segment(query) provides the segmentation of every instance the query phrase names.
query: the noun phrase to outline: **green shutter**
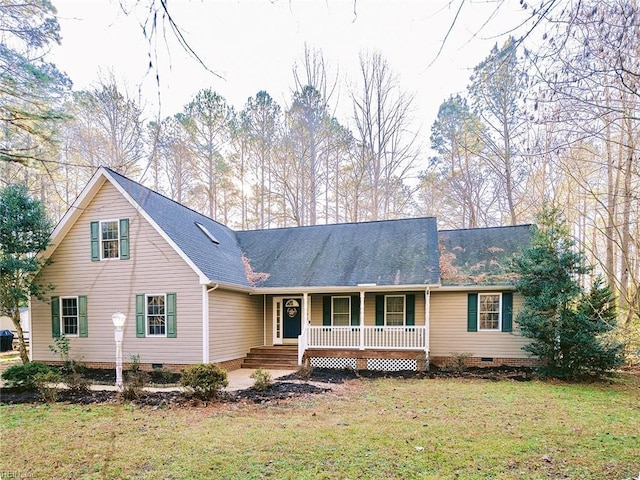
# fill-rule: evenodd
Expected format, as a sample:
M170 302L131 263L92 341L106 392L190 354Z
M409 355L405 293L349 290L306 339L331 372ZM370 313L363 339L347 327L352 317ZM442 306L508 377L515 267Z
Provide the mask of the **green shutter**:
M331 297L329 296L323 296L323 325L326 326L330 326L331 324Z
M176 293L166 293L166 319L167 323L166 328L167 328L166 335L169 338L177 338L177 324L176 301Z
M375 324L378 326L383 326L384 324L384 299L385 299L384 295L376 295L376 313Z
M99 233L100 235L99 226L99 222L95 221L90 223L91 252L91 261L100 261L100 250Z
M125 218L119 220L120 246L120 259L124 260L128 260L130 257L130 251L129 228L129 219Z
M79 319L78 317L79 325L79 329L78 331L79 337L88 337L88 326L87 303L87 296L78 296L78 309Z
M415 294L407 294L406 297L406 325L411 326L415 325Z
M145 294L136 294L136 337L145 337Z
M360 300L358 295L351 295L351 326L355 326L359 325L360 321Z
M467 332L477 332L478 316L478 293L468 293L468 305Z
M504 292L502 295L502 332L512 332L513 305L513 292Z
M60 301L58 296L51 296L51 318L52 334L52 338L56 338L60 337Z

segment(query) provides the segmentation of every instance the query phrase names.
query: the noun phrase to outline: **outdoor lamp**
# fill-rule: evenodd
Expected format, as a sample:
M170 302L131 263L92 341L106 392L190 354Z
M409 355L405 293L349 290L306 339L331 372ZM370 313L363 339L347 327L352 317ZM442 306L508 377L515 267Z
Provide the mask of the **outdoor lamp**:
M122 351L123 331L123 327L127 318L122 312L117 312L112 315L112 321L115 328L116 357L116 388L119 392L123 390L122 370L123 363L122 362Z

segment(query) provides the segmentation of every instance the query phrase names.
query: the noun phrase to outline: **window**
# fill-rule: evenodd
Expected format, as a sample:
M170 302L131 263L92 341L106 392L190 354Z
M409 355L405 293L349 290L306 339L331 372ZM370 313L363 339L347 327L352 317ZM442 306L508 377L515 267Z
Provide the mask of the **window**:
M147 295L146 299L147 329L149 336L166 336L166 308L165 310L166 299L165 295Z
M348 295L344 297L332 297L332 324L335 326L349 326L351 317L351 299Z
M157 337L177 338L176 293L167 293L165 294L136 294L136 337L143 337L150 336Z
M63 296L65 297L52 296L50 301L51 309L51 316L52 338L59 338L61 335L75 337L88 337L87 296L83 295L77 296Z
M403 326L405 323L405 295L389 295L385 297L385 325L390 326Z
M77 336L79 330L78 301L78 297L61 297L61 330L63 335L68 336Z
M119 258L119 230L117 221L100 222L101 238L101 259Z
M479 306L478 309L478 326L479 330L500 330L500 313L501 295L498 293L494 293L486 294L482 293L478 295Z
M91 260L95 261L115 259L125 260L129 259L129 219L121 219L102 221L94 221L90 223L91 243Z

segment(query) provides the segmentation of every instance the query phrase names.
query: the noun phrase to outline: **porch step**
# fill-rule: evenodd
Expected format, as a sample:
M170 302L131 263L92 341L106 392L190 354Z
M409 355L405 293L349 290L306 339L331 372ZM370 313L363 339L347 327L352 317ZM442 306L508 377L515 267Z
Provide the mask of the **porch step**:
M241 368L252 368L281 369L295 369L297 366L297 357L298 353L297 346L270 346L256 347L252 348L243 361Z

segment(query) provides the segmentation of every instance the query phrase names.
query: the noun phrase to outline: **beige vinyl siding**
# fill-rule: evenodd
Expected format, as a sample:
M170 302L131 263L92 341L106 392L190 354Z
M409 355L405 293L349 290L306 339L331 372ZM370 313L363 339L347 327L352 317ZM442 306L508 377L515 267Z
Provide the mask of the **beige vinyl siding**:
M132 355L139 355L143 363L187 364L202 361L202 299L198 276L170 246L115 188L111 183L105 182L87 209L80 216L52 255L52 264L44 268L41 274L43 283L57 286L46 297L88 295L88 338L71 338L71 355L87 362L113 362L115 355L114 330L111 319L113 313L120 311L127 316L123 344L123 359L127 363ZM135 294L151 294L177 293L177 338L136 338ZM90 221L113 220L128 217L130 224L130 260L115 259L91 262ZM54 343L51 334L51 309L49 303L32 300L32 330L33 356L35 360L59 360L49 350L48 346Z
M264 344L270 346L274 346L274 335L273 331L274 325L274 315L273 306L274 304L272 296L266 296L265 313L265 320Z
M467 292L431 292L431 301L430 355L435 356L449 356L453 353L468 353L475 357L523 358L527 358L527 354L520 348L530 341L517 333L516 315L522 303L522 297L514 293L513 302L513 320L514 332L481 331L477 332L467 332Z
M262 296L253 296L246 293L217 289L209 293L210 345L210 362L220 362L237 359L245 356L251 347L263 346L264 333L263 300Z
M415 325L424 325L425 321L425 307L424 292L403 292L401 293L393 293L388 295L398 295L415 294ZM311 308L311 324L318 326L323 324L323 297L326 295L312 295ZM375 326L376 293L365 293L365 326ZM349 294L337 294L328 296L347 296L358 295L358 302L360 302L360 297L358 292Z

